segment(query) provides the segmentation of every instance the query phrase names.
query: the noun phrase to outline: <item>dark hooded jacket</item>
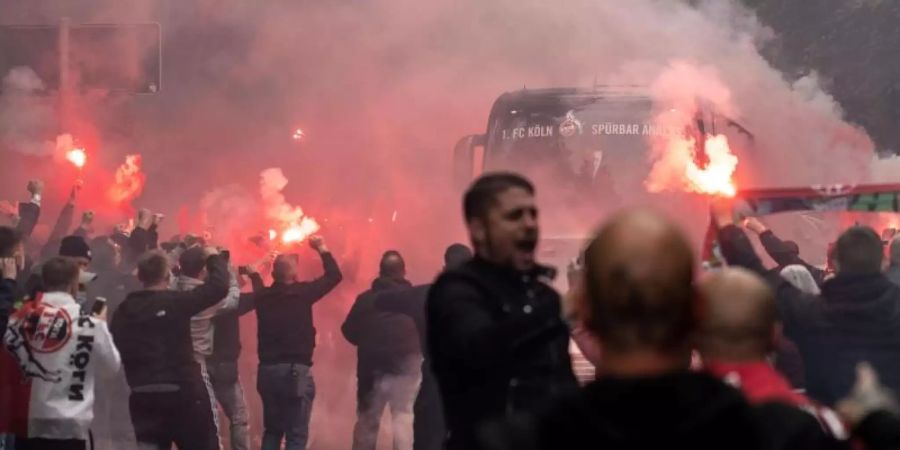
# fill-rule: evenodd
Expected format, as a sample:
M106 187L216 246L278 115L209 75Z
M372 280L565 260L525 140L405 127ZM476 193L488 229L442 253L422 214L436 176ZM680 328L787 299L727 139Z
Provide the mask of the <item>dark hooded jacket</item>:
M359 296L351 308L341 329L344 336L349 342L357 347L358 361L357 370L359 374L369 374L374 372L403 373L409 366L409 360L421 358L421 349L415 323L409 316L376 308L375 302L379 293L412 287L407 280L394 280L380 276L374 280L371 288Z
M376 308L408 316L415 323L419 336L423 359L421 367L422 380L414 407L414 444L416 450L442 449L445 432L445 422L443 414L443 406L435 377L431 365L426 338L427 333L426 314L426 302L428 293L432 285L428 284L404 289L387 291L379 294L375 302Z
M807 391L810 397L830 406L851 391L855 378L855 366L864 360L871 363L887 387L900 392L900 287L892 283L881 273L866 275L840 275L824 283L821 297L805 294L779 276L768 276L768 280L775 290L778 310L786 335L798 345L806 367ZM719 239L723 254L729 264L745 267L763 275L767 274L743 230L734 226L728 226L719 231Z
M229 277L226 261L219 256L211 256L207 263L207 282L191 291L159 291L143 290L130 293L119 307L111 323L111 329L114 341L120 352L128 383L133 388L154 385L173 385L182 388L191 388L203 383L199 364L195 362L191 334L191 317L219 302L228 293Z
M882 410L871 413L864 418L855 431L856 436L862 440L868 450L896 450L900 449L900 417L891 412Z
M441 274L429 292L427 304L427 339L432 365L444 402L445 415L449 432L448 449L474 449L477 428L488 421L518 412L533 410L556 396L577 388L568 351L569 337L568 328L561 319L559 294L541 280L548 272L547 268L539 267L527 273L496 265L477 257L458 268L448 270Z
M588 385L579 392L560 399L538 413L519 416L500 425L486 427L480 432L484 449L496 450L661 449L719 450L761 449L764 443L755 413L740 393L707 374L683 372L655 377L625 379L605 377Z

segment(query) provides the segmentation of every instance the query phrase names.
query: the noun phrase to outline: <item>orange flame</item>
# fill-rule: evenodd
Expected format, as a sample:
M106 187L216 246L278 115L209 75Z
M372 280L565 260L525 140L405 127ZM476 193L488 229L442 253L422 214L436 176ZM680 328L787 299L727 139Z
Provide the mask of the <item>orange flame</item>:
M668 140L663 156L655 162L646 183L649 192L658 192L669 190L681 190L719 196L732 197L736 195L736 186L732 178L739 161L730 148L727 139L723 134L705 137L705 152L709 162L702 168L696 161L696 152L695 139L688 137L676 137Z
M705 150L709 161L706 167L700 168L692 157L686 169L685 174L694 192L731 197L736 196L736 188L732 178L738 163L738 159L732 152L724 135L706 136Z
M66 152L66 159L70 162L76 167L80 169L84 167L87 158L85 150L82 148L73 148Z
M125 163L118 167L115 173L115 181L109 190L109 195L112 200L117 203L121 203L130 202L141 194L145 183L145 176L141 170L141 156L138 154L127 156Z

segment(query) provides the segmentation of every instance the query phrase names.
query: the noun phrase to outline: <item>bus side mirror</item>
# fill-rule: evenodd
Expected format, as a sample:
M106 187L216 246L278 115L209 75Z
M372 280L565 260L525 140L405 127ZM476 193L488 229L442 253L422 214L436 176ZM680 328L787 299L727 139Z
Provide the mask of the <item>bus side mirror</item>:
M460 190L465 189L474 177L478 176L482 172L484 164L484 135L469 135L460 139L456 144L454 148L453 161L453 179L455 187Z

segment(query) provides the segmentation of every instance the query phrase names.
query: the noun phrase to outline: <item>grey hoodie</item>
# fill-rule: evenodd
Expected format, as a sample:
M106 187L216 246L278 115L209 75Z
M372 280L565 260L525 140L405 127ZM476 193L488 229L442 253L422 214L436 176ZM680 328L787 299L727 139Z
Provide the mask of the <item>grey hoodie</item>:
M195 358L199 364L204 364L207 357L211 355L213 350L214 330L212 319L219 313L237 308L240 295L240 290L235 275L231 274L229 278L229 287L228 294L222 301L192 317L191 322L191 332ZM203 284L205 281L181 275L175 280L175 291L190 291Z

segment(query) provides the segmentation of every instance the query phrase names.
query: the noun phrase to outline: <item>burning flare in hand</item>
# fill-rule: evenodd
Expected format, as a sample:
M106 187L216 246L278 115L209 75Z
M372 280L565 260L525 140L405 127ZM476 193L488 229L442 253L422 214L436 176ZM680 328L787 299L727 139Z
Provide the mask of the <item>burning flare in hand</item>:
M287 245L301 242L320 230L320 226L316 220L304 214L303 209L287 202L282 192L288 181L280 168L271 168L263 171L260 178L260 193L263 203L266 219L271 222L274 228L269 230L269 239L274 240L280 236L281 243Z
M718 196L732 197L736 195L736 187L732 178L739 162L737 157L731 150L725 135L705 136L706 164L698 163L697 150L694 139L690 137L674 137L668 141L662 157L655 162L646 183L649 192L658 192L669 190L680 190Z
M317 232L320 228L319 224L313 219L309 217L304 217L299 224L291 225L281 233L281 239L282 243L287 244L295 243L304 241L310 236Z
M82 148L73 148L66 152L66 159L79 169L81 169L84 167L87 158L85 150Z

